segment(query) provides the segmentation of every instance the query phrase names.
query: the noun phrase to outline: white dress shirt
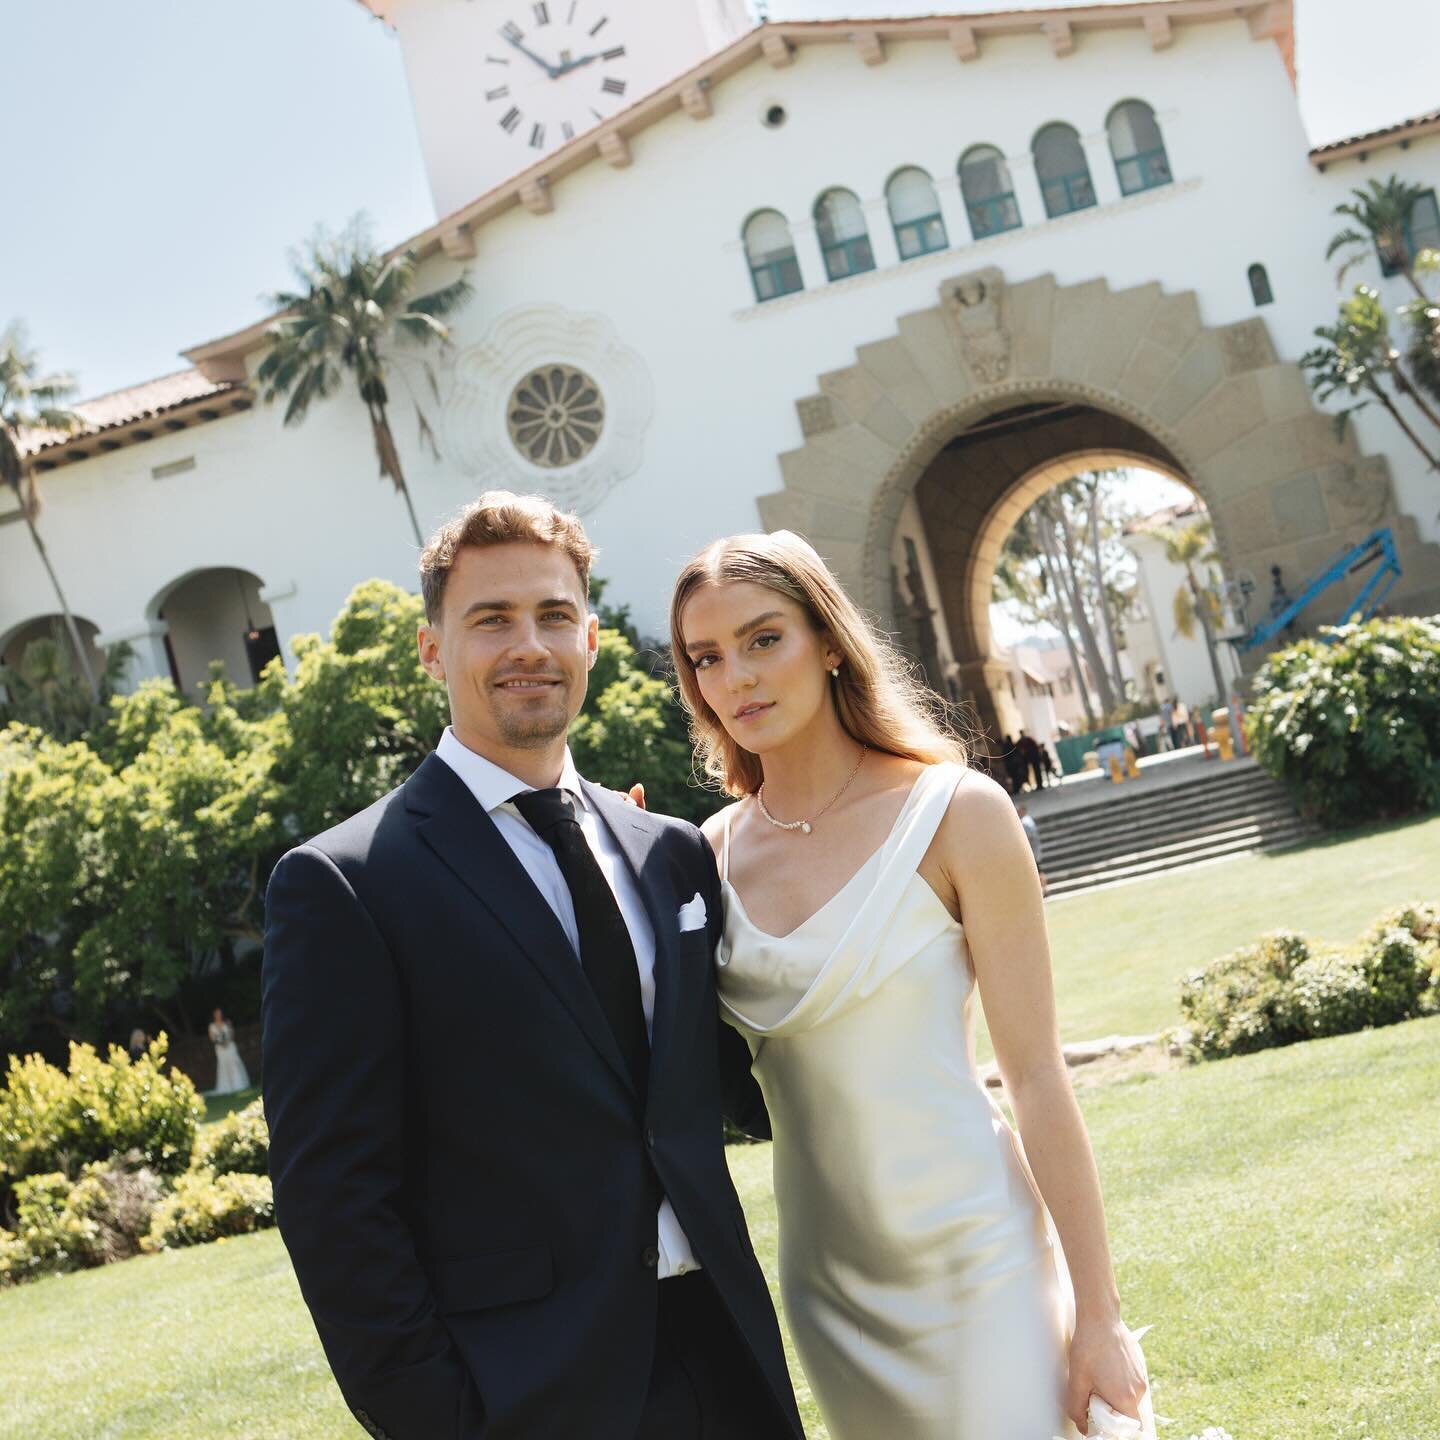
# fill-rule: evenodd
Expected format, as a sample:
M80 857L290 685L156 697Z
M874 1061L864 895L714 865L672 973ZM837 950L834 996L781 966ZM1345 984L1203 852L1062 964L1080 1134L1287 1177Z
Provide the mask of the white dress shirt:
M580 942L572 897L552 848L530 826L510 800L514 795L536 789L465 746L447 725L435 753L459 776L495 825L563 927L579 964ZM653 1030L656 939L631 868L610 831L586 801L568 746L558 785L577 801L577 818L591 850L616 899L635 951L647 1036ZM661 1199L658 1218L659 1278L680 1275L700 1267L667 1197Z

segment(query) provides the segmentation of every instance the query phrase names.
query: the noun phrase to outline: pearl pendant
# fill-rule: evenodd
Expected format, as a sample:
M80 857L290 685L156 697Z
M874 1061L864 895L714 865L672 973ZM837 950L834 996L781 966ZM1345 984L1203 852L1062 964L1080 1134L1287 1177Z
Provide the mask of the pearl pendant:
M808 822L802 822L801 828L802 832L807 835L812 833L812 825Z

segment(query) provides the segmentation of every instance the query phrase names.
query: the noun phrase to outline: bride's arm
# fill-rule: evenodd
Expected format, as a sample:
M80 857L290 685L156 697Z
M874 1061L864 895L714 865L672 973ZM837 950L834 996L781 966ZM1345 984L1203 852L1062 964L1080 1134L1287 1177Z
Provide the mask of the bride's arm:
M1099 1179L1090 1143L1060 1049L1043 904L1035 862L1013 804L1000 786L972 772L957 788L940 831L938 861L955 890L996 1058L1034 1177L1059 1234L1076 1296L1076 1329L1071 1348L1065 1407L1083 1434L1091 1391L1120 1411L1136 1417L1145 1382L1140 1349L1121 1320L1119 1296L1110 1258Z

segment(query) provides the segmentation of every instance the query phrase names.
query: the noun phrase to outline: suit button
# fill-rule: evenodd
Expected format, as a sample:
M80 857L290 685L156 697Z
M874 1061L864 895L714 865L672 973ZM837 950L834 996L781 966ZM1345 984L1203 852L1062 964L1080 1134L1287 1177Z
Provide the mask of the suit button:
M645 1132L645 1141L648 1147L654 1148L656 1141L655 1133L653 1128L647 1128Z
M657 1246L648 1246L642 1253L641 1259L643 1264L646 1268L653 1269L658 1268L659 1252Z

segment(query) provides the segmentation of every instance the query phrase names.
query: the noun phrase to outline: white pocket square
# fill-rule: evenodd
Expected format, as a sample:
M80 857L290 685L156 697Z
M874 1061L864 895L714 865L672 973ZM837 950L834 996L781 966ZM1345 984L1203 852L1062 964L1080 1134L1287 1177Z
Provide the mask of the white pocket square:
M698 891L693 898L680 908L677 916L679 929L682 933L701 929L705 927L707 920L707 910L703 896Z

